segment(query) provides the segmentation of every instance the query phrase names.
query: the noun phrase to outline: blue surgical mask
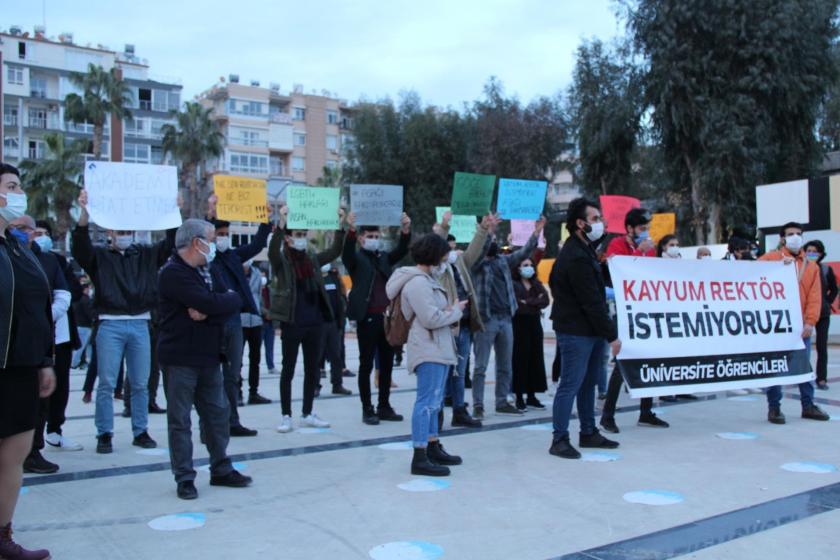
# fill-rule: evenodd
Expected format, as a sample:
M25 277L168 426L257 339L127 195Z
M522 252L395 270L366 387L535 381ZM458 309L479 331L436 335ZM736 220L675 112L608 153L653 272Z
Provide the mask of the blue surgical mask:
M535 271L533 266L524 266L520 268L520 274L523 278L528 279L532 278L534 275Z
M19 242L20 245L28 247L29 241L27 234L20 230L15 228L12 228L7 231Z
M38 245L42 252L50 252L53 248L53 241L49 236L43 235L34 239L34 242Z
M637 245L646 240L650 238L650 235L648 231L643 231L635 237L635 242Z

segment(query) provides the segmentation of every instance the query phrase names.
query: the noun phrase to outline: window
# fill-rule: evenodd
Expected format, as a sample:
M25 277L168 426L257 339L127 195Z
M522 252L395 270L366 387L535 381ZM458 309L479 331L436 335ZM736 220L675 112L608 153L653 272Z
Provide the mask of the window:
M28 112L28 126L32 128L36 128L47 129L47 111L44 109L34 108L30 108Z
M348 117L342 117L340 121L340 128L347 130L353 129L352 128L352 119Z
M150 146L146 144L138 144L126 142L124 149L124 161L130 163L150 163L151 158L150 155Z
M326 148L331 151L337 151L337 147L338 139L336 135L326 135Z
M35 76L31 76L30 83L30 96L34 98L39 98L44 99L47 95L47 80L45 77Z
M6 126L18 126L18 111L17 107L8 106L4 106L3 115L3 124Z
M338 115L337 111L328 110L326 113L327 117L327 124L333 125L338 124Z
M20 153L19 148L19 142L18 138L14 137L5 137L3 143L4 155L8 157L18 157Z
M37 140L30 140L28 143L28 159L43 159L45 150L45 145L43 141Z
M135 118L125 122L125 135L129 137L148 137L149 127L149 123L147 119L139 118Z
M292 170L295 172L305 172L305 158L301 157L293 156L292 159Z
M343 150L345 150L349 148L353 145L353 139L352 135L348 134L342 134L341 137L341 145Z
M305 146L306 144L306 134L300 133L294 133L294 144L300 146Z
M163 164L163 151L162 147L156 146L151 146L151 164Z
M305 112L306 114L305 108L298 107L294 107L293 110L293 119L296 120L305 120Z
M247 116L254 116L259 117L268 115L267 104L256 101L239 100L235 99L229 99L227 102L227 109L229 114L235 114Z
M16 85L23 85L24 81L23 74L23 68L8 66L7 69L7 80L9 84Z
M138 91L138 105L141 110L152 110L152 90L145 88L140 88Z
M276 156L270 156L270 176L284 176L284 166L283 162L281 158Z
M162 112L169 112L168 92L164 90L152 90L152 110Z
M20 59L26 59L26 43L22 41L18 43L18 54Z
M230 157L230 171L235 172L239 172L255 174L268 174L269 165L268 156L264 155L231 152Z

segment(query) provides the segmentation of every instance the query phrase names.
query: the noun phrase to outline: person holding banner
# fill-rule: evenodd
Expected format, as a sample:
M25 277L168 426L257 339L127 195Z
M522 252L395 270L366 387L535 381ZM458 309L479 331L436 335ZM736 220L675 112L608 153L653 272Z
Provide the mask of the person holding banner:
M799 223L789 222L780 228L780 249L768 252L758 259L762 261L783 261L786 265L795 264L798 279L803 321L802 335L809 361L811 350L811 340L820 317L823 298L819 267L816 263L809 261L803 248L802 227ZM814 403L814 387L813 382L807 381L799 384L800 397L802 408L802 418L822 421L826 421L831 418ZM768 421L774 424L786 424L786 419L781 410L782 386L773 386L767 389L768 413Z
M821 390L828 390L827 377L828 353L828 334L830 323L830 318L832 311L831 307L838 294L838 287L836 278L832 268L822 262L826 255L825 245L819 240L812 240L805 245L806 259L819 265L822 292L823 296L820 317L815 329L816 337L817 360L816 364L817 388Z
M557 340L557 350L561 355L560 384L556 392L553 405L553 441L548 453L562 458L579 459L581 455L570 442L569 425L572 407L576 399L580 426L579 446L589 448L617 448L619 443L606 438L598 432L595 422L595 389L598 377L603 367L604 345L608 343L616 357L621 347L616 325L610 318L606 300L605 285L598 257L592 245L603 237L605 228L598 205L583 198L578 198L569 203L566 227L570 235L552 268L549 283L554 301L551 316Z
M381 234L379 226L360 226L357 232L354 214L348 215L349 230L342 254L342 261L351 277L353 287L350 293L347 311L348 319L357 321L357 336L359 348L359 366L358 379L360 398L363 408L362 417L364 424L377 425L382 421L403 421L403 416L396 413L390 403L390 394L394 352L386 337L384 326L384 314L390 302L385 287L395 265L405 257L408 252L410 237L411 219L406 213L402 214L400 236L396 247L390 252L381 251ZM378 407L375 411L372 405L370 379L376 353L379 357L380 368Z

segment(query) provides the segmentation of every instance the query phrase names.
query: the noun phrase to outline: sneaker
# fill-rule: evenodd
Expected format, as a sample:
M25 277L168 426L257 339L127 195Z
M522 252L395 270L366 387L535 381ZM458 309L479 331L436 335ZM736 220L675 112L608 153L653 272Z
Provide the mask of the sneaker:
M148 407L148 412L151 414L165 414L167 410L161 407L156 403L155 402L151 402Z
M287 433L293 431L293 425L291 416L287 415L283 415L280 424L276 427L276 431L280 433Z
M523 411L520 410L510 404L506 402L505 404L496 407L496 413L499 414L522 415Z
M786 423L786 419L783 413L781 412L780 407L770 407L768 411L768 421L773 424L782 425Z
M404 417L401 415L396 413L390 406L386 407L380 406L377 410L376 414L380 421L387 421L396 422L403 421Z
M97 436L97 442L96 453L101 454L109 454L113 452L112 441L112 433L104 433Z
M23 470L25 473L38 474L53 474L59 470L60 466L45 459L38 450L32 450L23 463Z
M48 550L28 550L15 543L12 537L12 533L11 522L4 527L0 527L0 558L11 560L49 560L51 556Z
M827 382L823 381L818 381L816 387L819 390L825 391L829 390L829 386L828 386Z
M272 403L272 400L264 397L255 392L249 393L248 404L251 405L257 405L268 404Z
M210 481L210 486L221 486L235 488L243 488L249 486L253 480L250 476L243 475L236 470L233 470L225 476L211 476Z
M257 435L259 431L245 427L241 425L231 426L230 428L229 435L232 437L253 437Z
M580 434L579 439L579 445L583 448L594 448L613 449L618 448L620 444L618 442L607 439L596 430L595 432L587 435L583 434Z
M651 412L651 413L644 415L640 415L637 425L640 426L651 427L664 428L668 428L669 424L663 420L657 417L656 414Z
M45 439L46 443L57 450L66 451L79 451L83 450L83 446L80 444L58 433L48 433Z
M352 391L340 385L334 385L332 389L332 394L335 395L342 395L346 396L354 394L352 392Z
M82 400L82 402L86 404L90 404L92 401L92 392L84 392Z
M816 404L803 408L802 413L802 418L807 419L822 421L826 421L830 420L830 416L819 408Z
M198 492L195 486L193 481L184 481L177 483L177 494L178 498L185 500L192 500L198 498Z
M363 423L370 425L380 425L380 420L372 406L369 408L363 408Z
M355 377L357 375L356 374L345 368L342 372L342 377L349 378Z
M321 419L316 415L316 414L312 413L308 415L303 417L302 422L304 426L315 428L330 428L330 423Z
M570 443L568 436L567 436L558 440L554 440L549 450L549 454L567 459L580 459L581 455Z
M536 397L528 397L525 403L528 408L533 408L539 410L545 410L546 406L541 403Z
M518 399L517 399L515 404L515 408L523 413L527 412L528 408L524 400Z
M146 449L156 448L157 444L149 435L147 431L144 431L133 439L132 445L140 447Z
M614 418L602 417L600 421L600 424L603 429L608 432L618 434L616 433L620 433L620 430L615 422Z
M484 406L482 405L475 405L472 417L477 420L483 420L484 418Z

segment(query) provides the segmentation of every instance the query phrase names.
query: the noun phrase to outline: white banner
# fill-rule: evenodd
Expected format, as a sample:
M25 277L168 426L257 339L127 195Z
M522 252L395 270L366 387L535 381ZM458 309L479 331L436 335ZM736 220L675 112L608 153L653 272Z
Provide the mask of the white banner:
M633 398L800 383L814 378L801 336L803 326L796 267L778 262L725 261L620 257L610 258L609 267L615 293L619 337L623 341L618 363Z
M117 230L163 230L178 227L183 223L177 203L178 189L177 170L174 166L95 161L85 163L84 181L88 196L88 211L91 221L103 228Z

